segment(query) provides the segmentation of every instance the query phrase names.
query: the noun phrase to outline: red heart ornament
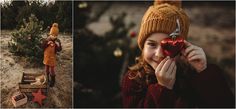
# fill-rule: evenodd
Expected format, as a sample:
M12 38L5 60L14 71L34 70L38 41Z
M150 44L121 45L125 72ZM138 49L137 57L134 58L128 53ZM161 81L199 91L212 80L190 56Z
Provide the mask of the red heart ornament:
M171 38L171 37L167 37L169 38L166 38L161 41L161 45L163 53L165 56L170 56L172 58L176 56L178 54L179 54L182 49L184 49L184 44L185 46L184 41L185 40L181 37L177 37L174 39Z

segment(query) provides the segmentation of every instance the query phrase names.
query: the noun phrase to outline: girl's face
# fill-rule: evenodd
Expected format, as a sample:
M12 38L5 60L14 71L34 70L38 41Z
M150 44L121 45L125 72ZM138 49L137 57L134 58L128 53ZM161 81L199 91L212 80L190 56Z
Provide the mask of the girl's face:
M56 36L51 35L48 37L52 40L55 40L56 38Z
M170 37L166 34L162 33L153 33L155 34L151 34L146 40L144 44L143 53L143 57L146 62L155 70L158 65L165 57L162 52L162 49L160 45L161 40L163 40L165 38Z

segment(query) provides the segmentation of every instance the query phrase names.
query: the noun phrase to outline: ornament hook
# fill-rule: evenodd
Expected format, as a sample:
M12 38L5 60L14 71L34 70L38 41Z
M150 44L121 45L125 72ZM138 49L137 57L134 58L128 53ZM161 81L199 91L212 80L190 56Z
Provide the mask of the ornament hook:
M171 37L173 38L171 39L175 39L179 34L180 36L180 26L179 19L176 19L177 25L177 26L176 30L169 35Z

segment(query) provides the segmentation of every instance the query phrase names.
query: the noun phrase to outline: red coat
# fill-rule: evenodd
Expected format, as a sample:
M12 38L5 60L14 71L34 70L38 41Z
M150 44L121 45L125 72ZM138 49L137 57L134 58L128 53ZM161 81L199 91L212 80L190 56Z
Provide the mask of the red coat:
M216 65L208 65L207 69L206 69L202 72L198 74L194 75L193 79L190 80L189 83L192 86L193 90L192 92L188 92L190 96L191 95L195 96L195 98L192 98L191 102L196 105L189 105L190 101L189 101L183 98L185 97L178 96L174 90L170 90L165 87L160 85L155 82L151 84L147 85L143 85L133 79L129 79L127 74L131 72L132 71L128 71L124 76L122 83L122 92L123 106L126 107L235 107L234 100L234 96L230 90L227 86L227 84L223 77L221 68L220 70Z

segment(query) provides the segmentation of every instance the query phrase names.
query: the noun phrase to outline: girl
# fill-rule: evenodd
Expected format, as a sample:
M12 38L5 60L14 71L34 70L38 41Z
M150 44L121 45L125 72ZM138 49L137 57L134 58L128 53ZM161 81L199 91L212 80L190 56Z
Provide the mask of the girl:
M43 63L45 64L45 68L48 80L49 80L49 74L50 76L50 82L49 86L52 87L54 86L55 82L55 75L56 77L54 69L56 64L56 52L58 52L62 50L61 43L59 39L58 40L57 36L59 32L58 25L57 23L53 23L52 27L51 27L49 35L45 41L43 43L44 54L44 58ZM50 68L50 72L49 70Z
M168 55L162 45L163 42L170 38L172 42L180 39L186 39L187 37L189 26L189 18L181 8L181 2L177 1L172 2L160 1L156 1L153 6L149 7L142 19L140 31L138 38L138 45L142 52L141 56L138 59L138 63L129 68L128 72L124 75L122 83L122 90L123 106L126 107L234 107L234 97L222 75L222 70L215 65L209 64L207 62L206 56L202 48L196 46L185 40L180 40L179 43L185 45L178 52L178 48L174 48L177 54L178 55Z

